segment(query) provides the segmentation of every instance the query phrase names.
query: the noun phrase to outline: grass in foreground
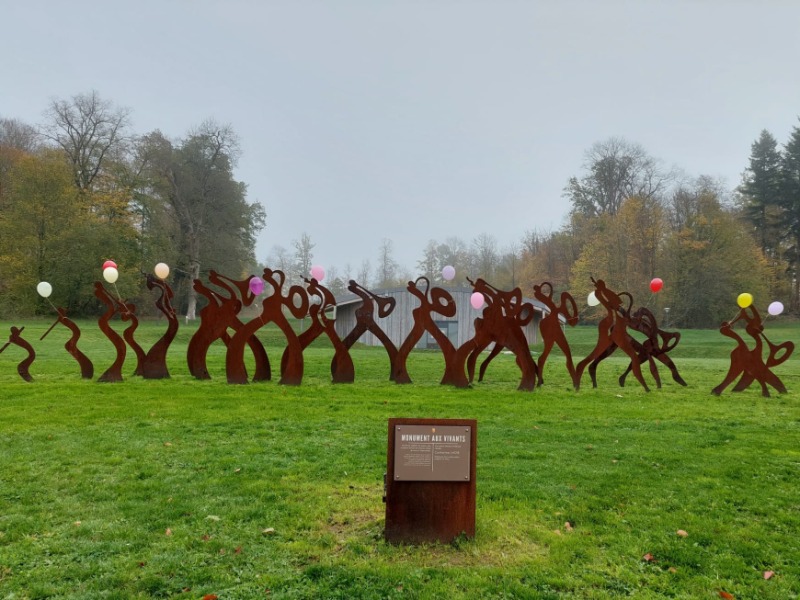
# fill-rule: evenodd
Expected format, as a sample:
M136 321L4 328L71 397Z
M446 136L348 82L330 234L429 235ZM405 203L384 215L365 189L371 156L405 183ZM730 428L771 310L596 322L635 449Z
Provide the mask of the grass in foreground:
M303 386L292 388L270 383L235 386L225 384L221 347L211 358L213 381L195 381L187 375L184 352L191 331L185 328L172 348L170 380L146 381L129 376L121 385L79 380L77 366L62 348L66 333L34 343L39 355L31 370L36 382L25 384L15 374L19 353L0 357L0 596L18 598L127 598L131 597L312 598L719 598L722 591L736 598L797 598L800 593L800 505L797 482L800 471L800 370L797 355L776 370L791 392L765 400L756 387L739 394L709 395L726 371L729 347L717 332L689 332L675 353L688 388L677 386L663 371L664 387L647 394L631 381L622 389L615 382L625 363L613 358L599 368L599 388L573 392L560 356L548 362L546 386L530 394L515 391L519 376L511 356L500 355L488 370L487 381L465 391L439 386L441 355L417 352L408 366L415 383L401 387L388 382L388 362L382 349L355 350L356 384L329 384L330 348L309 348ZM383 543L382 477L386 464L387 419L391 417L474 418L478 419L477 536L448 545L394 546ZM113 359L106 343L87 322L81 345L100 373ZM568 333L579 358L592 346L594 332L589 328ZM50 323L26 323L29 340L36 340ZM769 334L774 340L797 339L797 327ZM142 327L142 340L161 334L155 323ZM282 349L269 349L274 366Z

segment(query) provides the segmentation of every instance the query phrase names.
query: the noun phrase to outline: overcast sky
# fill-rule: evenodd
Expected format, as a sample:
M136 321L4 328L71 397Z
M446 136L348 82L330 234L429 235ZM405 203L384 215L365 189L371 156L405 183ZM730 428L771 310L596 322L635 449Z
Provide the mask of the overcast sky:
M800 116L800 3L796 1L675 0L665 1L392 1L143 0L120 2L0 0L0 116L40 125L49 102L96 90L102 98L132 110L133 131L140 134L157 129L177 139L209 117L232 125L240 137L243 152L235 176L248 184L248 200L263 203L268 223L258 239L257 258L263 262L274 245L288 247L306 231L314 244L314 263L343 270L349 262L354 275L365 258L375 265L382 239L393 240L395 260L413 272L428 240L458 236L468 242L486 232L503 248L529 230L558 230L569 208L561 193L570 175L580 175L586 149L615 135L641 145L650 155L693 176L706 174L735 187L748 163L751 144L765 128L783 144Z

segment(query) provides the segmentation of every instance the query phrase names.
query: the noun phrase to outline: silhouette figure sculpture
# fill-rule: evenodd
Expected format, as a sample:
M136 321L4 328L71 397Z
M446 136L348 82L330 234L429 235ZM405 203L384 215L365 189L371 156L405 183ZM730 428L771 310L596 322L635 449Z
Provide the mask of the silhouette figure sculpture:
M390 363L390 372L389 379L394 381L394 371L398 353L398 349L387 335L376 322L374 318L376 310L379 318L384 318L390 315L396 306L396 300L391 297L382 297L371 292L351 279L348 285L349 290L362 298L362 305L355 311L356 325L342 341L343 346L349 350L353 345L365 332L369 331L380 340L387 352ZM334 356L331 368L332 372L336 372L338 366L336 356Z
M308 311L311 322L310 327L299 335L299 341L302 351L318 337L324 333L332 342L335 352L331 365L332 383L353 383L355 376L353 362L347 347L342 342L335 330L335 321L327 316L327 311L336 307L335 298L328 288L320 284L316 279L305 279L307 286L307 292L311 299ZM282 372L286 370L288 360L290 359L289 348L287 347L282 356L281 365Z
M145 379L161 379L170 377L166 360L168 350L177 333L179 325L176 313L170 302L173 297L173 291L166 282L150 274L146 274L146 284L149 290L158 289L159 295L154 304L168 320L168 326L166 331L145 355L140 362L141 374Z
M0 349L1 354L9 345L13 344L18 346L27 352L27 357L20 362L17 367L17 371L21 378L28 382L32 382L33 379L29 372L29 368L35 359L36 353L30 344L20 335L25 327L19 328L13 325L10 329L10 336L8 341Z
M110 367L98 378L98 382L109 382L111 383L123 381L122 370L126 355L126 345L125 341L109 324L111 319L117 311L117 306L122 303L112 297L100 282L95 282L95 287L94 294L106 307L105 313L99 318L98 323L100 329L113 345L116 351L116 356L114 361Z
M566 291L561 294L560 301L557 305L552 297L553 289L551 282L544 282L539 285L534 285L534 297L548 307L549 311L542 319L539 324L539 329L544 345L542 353L539 358L537 364L539 374L538 387L543 384L544 365L555 343L566 357L566 365L571 379L574 379L575 369L569 344L562 328L559 315L564 317L568 325L574 327L578 321L578 310L574 298Z
M293 316L299 319L305 317L308 311L309 299L305 289L298 285L292 285L289 289L287 297L283 295L283 288L286 278L282 271L265 268L263 278L267 284L271 286L273 292L263 300L261 315L251 320L236 331L229 343L226 355L226 373L228 383L239 384L247 384L247 376L244 363L244 347L250 337L254 335L258 329L270 322L276 324L282 331L287 341L286 358L282 365L280 383L286 385L299 385L302 381L304 363L302 349L299 339L284 314L283 309L287 308Z
M446 317L453 317L456 313L456 304L449 292L442 288L438 287L431 288L429 280L425 277L420 277L413 281L409 281L406 289L420 301L420 305L412 311L414 325L399 349L394 365L394 381L399 384L407 384L412 382L407 370L407 359L411 351L422 337L425 331L432 335L442 351L445 362L445 370L440 384L455 384L458 380L454 371L454 363L456 351L452 343L448 338L435 324L432 315L437 314ZM424 283L424 289L420 288L420 283Z
M93 364L89 358L82 352L78 348L77 344L81 334L79 327L72 320L67 317L65 309L59 307L56 309L58 317L51 327L40 337L40 341L45 339L46 336L54 329L57 324L61 323L71 331L71 335L64 346L67 351L79 364L82 378L87 379L92 379L94 371Z
M187 351L187 359L190 372L196 379L210 379L206 361L209 348L216 340L222 340L227 349L231 339L229 329L237 331L245 325L237 316L243 306L249 306L257 299L248 287L252 276L245 280L233 280L212 270L209 274L209 281L224 290L226 295L207 287L199 280L194 280L193 285L194 289L208 300L207 304L200 312L200 325L191 338ZM261 341L253 334L247 341L255 360L255 371L253 381L271 380L271 367L267 353Z
M595 296L608 312L598 325L598 340L592 352L577 365L573 379L574 389L579 391L582 374L585 368L595 361L600 360L618 347L629 356L631 362L629 367L645 391L650 391L641 373L641 360L631 340L633 339L627 331L631 324L630 311L633 301L632 296L627 292L622 292L618 294L607 288L603 280L592 278L595 288ZM628 307L623 306L621 296L628 296ZM593 374L593 383L596 388L596 381Z
M763 397L771 397L767 385L773 386L779 393L787 393L784 383L769 369L784 362L791 356L795 345L790 341L775 345L766 337L760 315L756 308L752 305L741 309L734 320L730 322L723 322L720 328L722 334L735 340L737 345L730 354L731 365L723 381L712 390L712 394L719 396L737 377L742 376L732 391L737 392L745 390L754 381L758 381L761 387ZM751 350L745 341L733 329L734 324L741 320L745 322L745 331L754 340L754 346ZM765 362L763 355L765 342L769 354Z
M481 316L474 320L475 336L463 344L457 351L454 370L458 378L456 387L468 387L474 376L475 365L479 356L490 344L494 343L494 347L481 366L481 377L491 360L507 347L513 353L522 375L518 390L523 391L532 391L536 386L538 378L538 368L532 357L523 329L534 318L534 309L532 304L522 301L522 293L519 287L509 291L501 291L480 278L474 282L468 278L475 292L480 292L484 297L486 304Z

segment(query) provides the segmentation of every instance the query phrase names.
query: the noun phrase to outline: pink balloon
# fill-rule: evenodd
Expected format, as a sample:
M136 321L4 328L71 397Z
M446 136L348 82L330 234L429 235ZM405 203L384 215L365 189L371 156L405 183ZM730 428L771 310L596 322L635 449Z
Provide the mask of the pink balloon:
M102 266L103 271L107 268L111 267L116 269L117 265L114 261L110 260L106 260Z
M479 292L474 292L470 298L470 302L472 307L477 310L483 307L485 300L483 294Z
M264 290L265 285L264 280L259 277L255 276L249 280L248 286L250 290L253 294L257 296L261 294Z
M322 266L315 265L311 267L311 276L319 282L323 280L325 276L325 272Z
M450 281L454 279L455 275L455 270L453 266L448 265L443 268L442 272L442 276L445 281Z

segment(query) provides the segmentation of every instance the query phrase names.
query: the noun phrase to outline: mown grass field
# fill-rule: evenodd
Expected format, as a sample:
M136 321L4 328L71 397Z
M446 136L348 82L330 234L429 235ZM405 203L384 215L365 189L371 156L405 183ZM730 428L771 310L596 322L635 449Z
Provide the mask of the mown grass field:
M680 387L662 370L664 388L645 393L631 377L624 389L615 380L626 364L619 357L602 363L597 390L585 378L582 390L573 392L560 354L548 361L545 386L532 393L515 391L519 376L512 357L500 355L489 369L486 381L466 390L440 386L442 356L433 352L416 352L408 364L414 384L399 386L388 381L388 361L382 349L355 349L356 384L329 384L330 348L323 343L307 349L304 385L290 388L271 382L234 387L225 383L223 346L214 347L210 360L212 381L196 381L189 376L184 353L193 328L183 326L170 354L171 379L155 381L132 377L133 353L125 364L126 381L114 385L80 380L77 363L62 349L68 333L63 327L38 342L49 321L29 321L24 334L38 352L30 384L15 373L23 351L13 346L0 355L0 598L710 598L797 598L800 594L800 356L774 369L790 392L763 399L757 386L741 393L709 394L726 372L732 342L715 331L687 331L673 355L689 387ZM471 418L478 419L477 530L475 539L423 546L394 546L383 542L382 476L386 468L387 420L391 417ZM83 322L80 347L95 362L95 378L112 363L113 350L93 322ZM597 333L587 327L567 330L576 357L586 355ZM767 322L769 339L800 343L800 325ZM163 323L142 324L138 338L145 347L161 334ZM282 350L274 330L263 333L274 368ZM10 323L0 323L0 340L4 342Z

